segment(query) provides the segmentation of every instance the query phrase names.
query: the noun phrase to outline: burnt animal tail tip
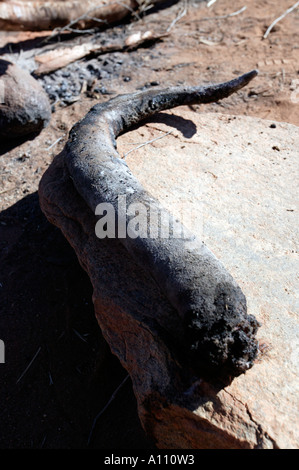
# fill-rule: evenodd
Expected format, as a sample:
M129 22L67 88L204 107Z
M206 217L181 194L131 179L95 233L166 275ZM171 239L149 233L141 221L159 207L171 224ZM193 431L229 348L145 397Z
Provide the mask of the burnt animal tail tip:
M219 88L221 89L223 93L220 97L220 99L226 97L239 90L248 84L254 78L258 75L258 70L254 69L249 72L245 73L234 79L228 82L219 85L218 90Z
M257 76L259 74L259 70L258 69L255 69L251 70L249 73L248 71L248 75L252 76L253 77Z
M242 75L236 80L239 80L243 85L243 86L247 84L260 73L259 72L257 69L254 69Z
M254 78L259 74L259 70L258 69L254 69L252 70L246 74L244 75L247 75L248 79L250 80Z

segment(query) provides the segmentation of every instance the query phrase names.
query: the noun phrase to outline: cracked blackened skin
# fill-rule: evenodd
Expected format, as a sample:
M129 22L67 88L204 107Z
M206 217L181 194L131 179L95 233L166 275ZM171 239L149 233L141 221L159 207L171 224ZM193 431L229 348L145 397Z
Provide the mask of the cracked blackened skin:
M175 309L180 319L183 331L175 332L177 344L185 350L183 354L189 365L199 376L207 376L225 381L244 372L253 365L258 349L255 336L259 324L255 318L247 313L245 296L237 284L221 263L205 245L190 233L188 238L120 238L120 241L139 264L150 273ZM182 105L214 102L226 97L249 83L258 74L255 70L229 82L205 87L178 87L137 92L129 95L121 95L107 102L97 105L78 123L72 129L69 140L64 150L65 161L76 188L94 213L98 204L104 202L112 203L117 217L118 211L117 196L123 194L127 195L127 205L138 202L161 212L167 212L158 201L145 191L116 151L116 137L145 118L159 111Z
M216 376L223 379L230 376L235 376L244 372L252 366L257 353L257 343L255 337L259 324L253 315L247 315L246 299L240 288L226 283L217 287L213 305L207 305L206 300L202 299L201 309L195 309L188 311L185 318L186 336L186 341L189 346L190 358L196 371L202 371L206 377ZM210 312L209 316L205 312Z

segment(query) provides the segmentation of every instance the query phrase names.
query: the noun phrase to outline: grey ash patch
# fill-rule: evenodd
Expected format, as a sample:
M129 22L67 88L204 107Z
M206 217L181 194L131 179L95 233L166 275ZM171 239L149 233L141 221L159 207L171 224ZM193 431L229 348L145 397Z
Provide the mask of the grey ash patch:
M76 101L82 92L85 92L91 96L98 95L103 95L118 94L119 90L113 90L111 87L111 80L118 80L120 84L129 82L138 76L142 79L142 74L144 74L144 49L142 48L137 50L128 52L124 50L109 52L95 56L91 55L54 72L40 77L36 77L41 84L48 95L54 112L56 106L66 106ZM118 27L103 32L99 35L94 36L93 40L95 44L102 44L103 47L112 45L120 48L124 45L126 37L132 33L132 31L126 31L126 27ZM150 45L146 48L151 58L156 58L157 54L154 50L155 45ZM79 44L80 38L75 41L72 41L69 46ZM143 76L145 88L149 86ZM68 41L63 45L68 48ZM91 41L87 37L84 42Z
M92 59L71 64L64 68L42 77L37 80L41 83L48 96L52 105L58 104L64 106L73 103L84 90L105 95L111 93L110 84L112 78L120 78L122 74L123 64L132 60L127 58L124 54L116 52L115 53L105 54Z

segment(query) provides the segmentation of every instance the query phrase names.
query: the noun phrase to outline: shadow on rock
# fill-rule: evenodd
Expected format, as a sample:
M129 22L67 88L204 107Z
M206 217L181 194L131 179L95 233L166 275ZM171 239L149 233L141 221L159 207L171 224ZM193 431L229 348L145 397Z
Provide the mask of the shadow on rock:
M0 142L0 156L5 154L18 147L25 143L26 141L30 141L35 139L40 133L41 132L35 132L33 134L21 137L16 138L12 136L12 138L11 139L4 142Z
M0 367L1 385L0 395L1 409L1 448L86 448L89 439L91 448L152 448L145 436L138 419L135 400L130 380L125 383L96 423L95 418L106 405L115 390L126 376L126 372L110 351L97 324L91 299L92 289L88 276L81 268L73 251L58 229L49 224L40 210L37 193L28 196L0 214L0 259L1 265L0 284L1 294L0 337L5 343L5 363Z
M181 132L184 137L190 139L196 134L197 128L193 121L189 120L177 115L173 115L165 113L157 113L152 117L147 119L146 122L151 123L164 123L171 127L176 129Z

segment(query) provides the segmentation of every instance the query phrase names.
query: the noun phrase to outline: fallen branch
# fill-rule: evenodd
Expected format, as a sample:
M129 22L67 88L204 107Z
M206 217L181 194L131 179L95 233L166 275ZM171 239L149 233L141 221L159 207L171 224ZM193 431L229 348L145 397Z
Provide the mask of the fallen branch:
M263 37L263 39L266 39L273 28L277 23L283 19L290 13L296 9L299 5L299 1L294 4L294 5L284 12L281 16L274 20L270 26L268 28Z
M14 187L6 189L0 192L0 196L1 195L14 190L18 188L18 186L14 186Z
M87 43L71 47L65 48L64 47L50 51L35 57L35 62L39 64L39 67L34 71L35 75L43 75L54 71L64 67L71 63L84 57L88 55L93 51L97 51L97 48L94 43ZM102 46L98 46L98 51L104 48ZM107 46L107 53L109 50Z
M34 71L35 75L43 75L54 71L64 67L75 61L87 56L90 54L101 54L111 52L129 50L135 49L149 42L161 40L164 37L168 35L166 34L156 35L150 31L143 33L140 32L132 34L126 38L125 42L120 42L104 46L89 42L71 47L65 48L63 47L49 51L41 55L35 56L35 62L41 65Z
M110 23L119 21L139 8L142 3L146 0L125 0L108 2L96 0L88 0L84 2L77 0L69 0L65 2L59 1L50 2L34 1L23 2L21 1L8 2L10 1L0 2L0 30L28 30L32 31L41 30L53 30L53 28L65 28L69 30L76 31L84 30L99 23ZM152 0L153 5L163 0Z

